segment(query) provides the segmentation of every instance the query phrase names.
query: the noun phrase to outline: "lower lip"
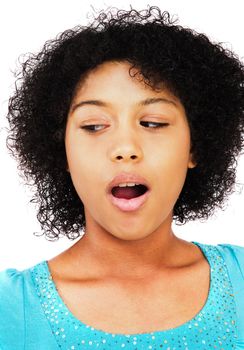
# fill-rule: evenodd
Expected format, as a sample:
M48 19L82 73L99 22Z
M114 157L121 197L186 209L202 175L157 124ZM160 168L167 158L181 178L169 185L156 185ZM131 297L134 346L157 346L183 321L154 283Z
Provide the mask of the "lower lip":
M142 195L141 196L130 199L126 199L114 197L112 194L109 194L110 201L111 201L113 205L114 205L121 210L127 212L138 210L146 201L149 195L150 191L149 189L147 192L146 192Z

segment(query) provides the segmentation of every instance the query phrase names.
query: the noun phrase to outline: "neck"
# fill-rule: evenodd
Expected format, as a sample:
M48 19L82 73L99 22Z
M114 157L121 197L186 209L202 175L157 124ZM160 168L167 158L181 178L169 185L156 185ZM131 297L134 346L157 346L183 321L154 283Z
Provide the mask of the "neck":
M88 229L83 237L74 245L68 251L69 261L75 264L75 269L78 270L86 265L86 270L93 273L98 276L124 278L137 278L148 276L152 276L152 274L157 272L164 267L172 266L180 264L181 254L178 253L188 243L176 237L173 232L170 225L167 230L160 228L151 233L144 238L133 240L123 240L103 231Z

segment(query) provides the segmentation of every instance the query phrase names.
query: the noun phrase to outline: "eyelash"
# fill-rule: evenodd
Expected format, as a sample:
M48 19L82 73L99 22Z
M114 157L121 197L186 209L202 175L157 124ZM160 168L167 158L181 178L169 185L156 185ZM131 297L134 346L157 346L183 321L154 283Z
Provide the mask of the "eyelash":
M144 123L153 124L157 126L149 129L154 129L163 128L169 125L168 123L160 123L143 121L140 123ZM91 133L95 133L101 130L93 130L89 129L89 128L97 126L102 126L102 124L93 124L95 125L90 125L82 126L81 129L83 129L88 132Z

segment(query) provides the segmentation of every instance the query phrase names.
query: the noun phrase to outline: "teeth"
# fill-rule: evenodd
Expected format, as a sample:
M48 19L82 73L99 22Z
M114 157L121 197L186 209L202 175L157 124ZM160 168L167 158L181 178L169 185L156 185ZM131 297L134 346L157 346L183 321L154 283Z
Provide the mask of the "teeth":
M124 183L117 185L120 187L126 187L127 186L132 187L136 185L139 185L139 183Z

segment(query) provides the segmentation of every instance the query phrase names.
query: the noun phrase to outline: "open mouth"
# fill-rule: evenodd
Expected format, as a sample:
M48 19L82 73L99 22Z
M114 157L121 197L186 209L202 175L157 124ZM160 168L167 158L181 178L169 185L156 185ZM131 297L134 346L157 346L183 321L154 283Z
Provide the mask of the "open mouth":
M148 190L148 188L144 185L140 185L140 184L138 185L121 187L117 186L113 187L111 192L113 196L117 198L130 199L135 198L141 196L147 192Z

